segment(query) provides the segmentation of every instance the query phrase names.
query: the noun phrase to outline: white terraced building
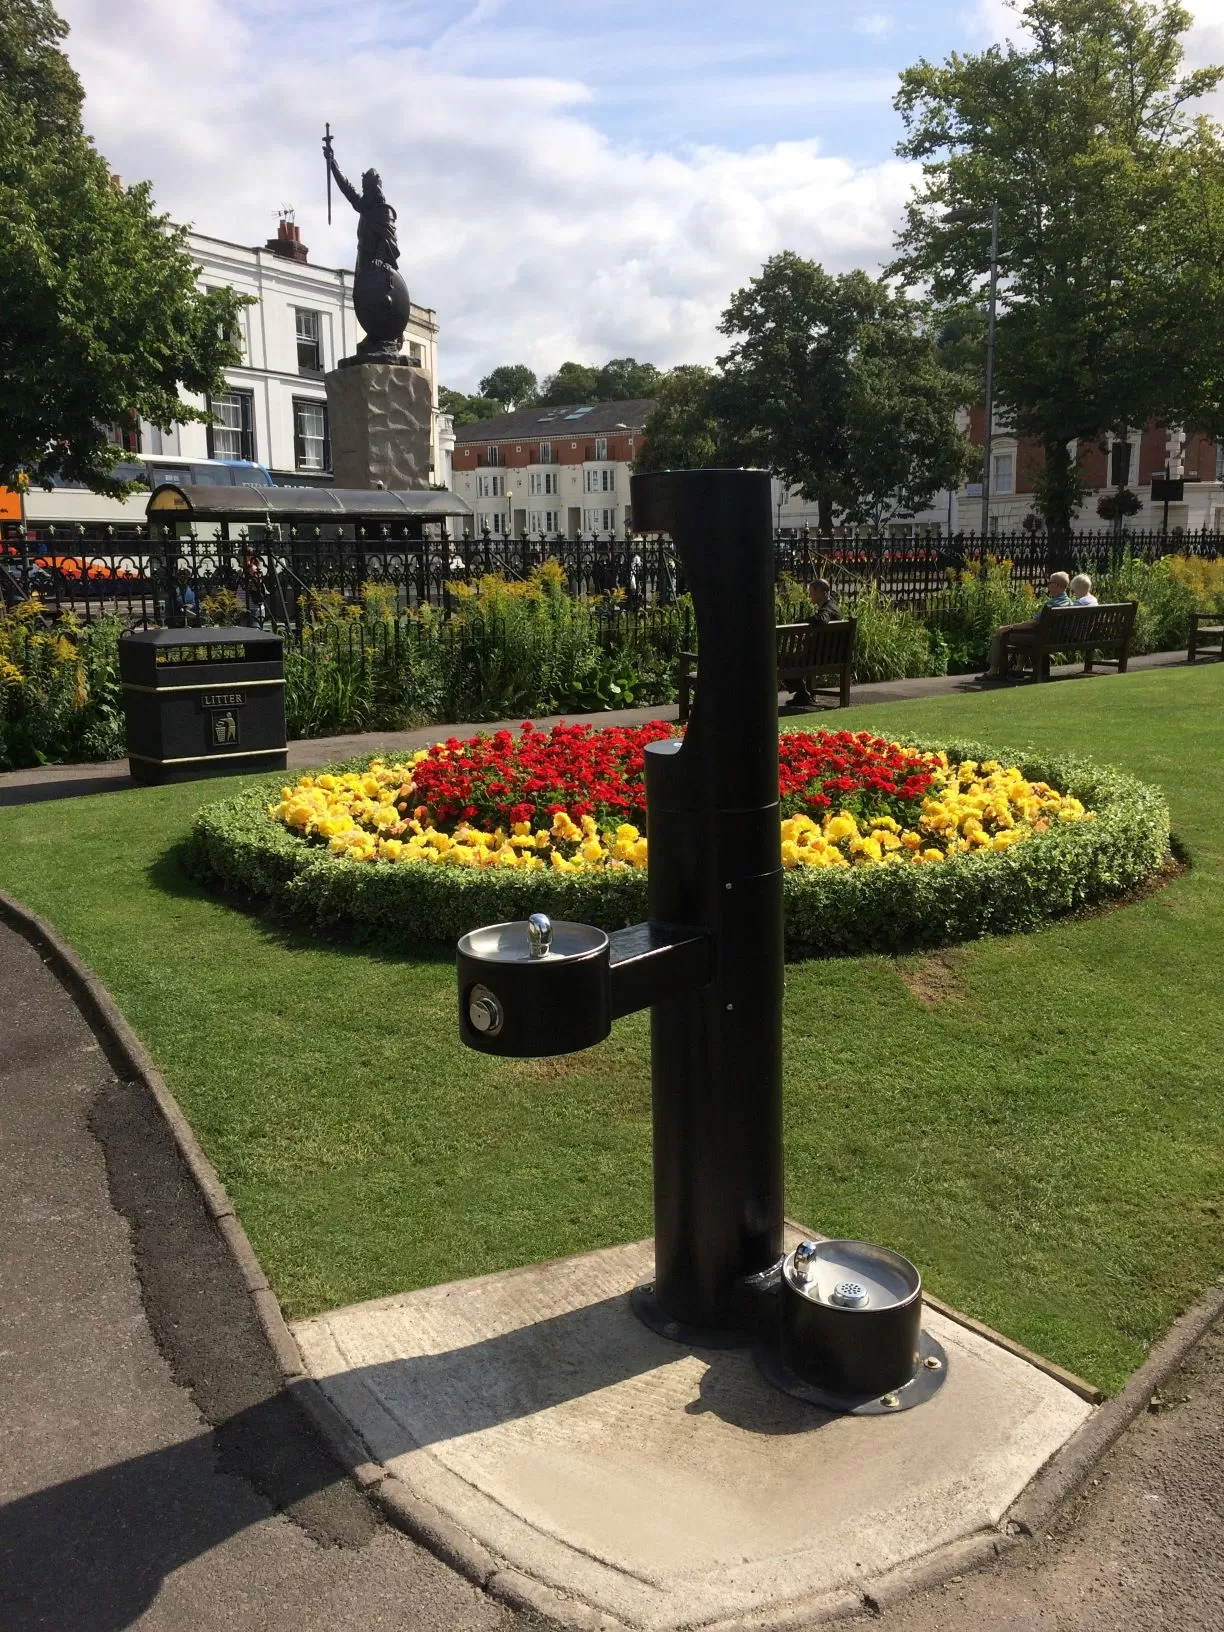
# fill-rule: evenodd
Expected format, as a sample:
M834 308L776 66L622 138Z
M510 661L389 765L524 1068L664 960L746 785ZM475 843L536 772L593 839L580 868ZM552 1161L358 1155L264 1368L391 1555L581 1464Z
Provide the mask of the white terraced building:
M331 451L324 374L353 352L362 333L352 308L353 271L312 264L293 220L281 219L277 235L261 247L241 245L192 231L187 241L203 288L228 286L253 300L239 312L234 340L243 360L226 371L226 390L207 400L184 393L184 400L211 411L215 424L187 423L164 432L147 422L112 427L112 438L128 455L120 474L149 481L216 482L219 472L207 460L250 461L281 485L331 485ZM137 494L125 501L109 500L77 486L58 485L50 492L34 487L24 501L29 523L143 523L146 495ZM430 383L434 407L431 444L432 482L445 487L450 477L451 418L437 413L437 320L435 310L412 303L403 350L416 359ZM251 472L261 482L269 477Z

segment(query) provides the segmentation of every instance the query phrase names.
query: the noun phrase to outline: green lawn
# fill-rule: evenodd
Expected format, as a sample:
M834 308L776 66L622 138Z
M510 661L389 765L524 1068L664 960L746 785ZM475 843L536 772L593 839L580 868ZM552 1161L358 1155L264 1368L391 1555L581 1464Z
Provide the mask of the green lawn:
M1021 938L993 940L926 957L815 961L789 967L786 1010L788 1210L817 1229L890 1243L917 1260L932 1291L1108 1388L1115 1388L1179 1310L1224 1269L1224 932L1221 925L1224 664L860 709L825 722L1080 750L1165 785L1192 870L1139 904ZM290 934L210 898L183 877L172 855L195 807L233 788L200 783L0 810L0 885L51 919L103 978L154 1055L214 1161L289 1315L649 1234L649 1095L645 1017L619 1022L610 1041L585 1054L554 1062L498 1062L458 1046L452 969L447 959L383 958Z

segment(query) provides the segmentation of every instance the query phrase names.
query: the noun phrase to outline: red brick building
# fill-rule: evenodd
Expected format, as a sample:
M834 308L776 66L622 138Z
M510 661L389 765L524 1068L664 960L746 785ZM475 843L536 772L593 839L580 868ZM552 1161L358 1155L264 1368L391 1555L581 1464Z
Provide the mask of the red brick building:
M1151 501L1152 476L1181 475L1185 481L1183 501L1169 507L1169 527L1219 529L1224 501L1220 478L1220 451L1213 439L1195 431L1171 433L1166 427L1151 425L1128 436L1125 483L1139 498L1144 508L1127 523L1138 530L1163 524L1163 501ZM1028 438L1018 438L997 415L992 440L991 520L1002 532L1016 529L1033 508L1031 496L1045 457L1042 448ZM1095 511L1098 497L1115 486L1113 437L1077 446L1078 463L1088 491L1076 524L1085 528L1104 525ZM958 494L961 525L968 529L979 524L972 487ZM971 439L980 446L984 441L985 410L979 405L968 414Z
M651 398L589 405L526 408L456 429L452 463L452 489L472 506L474 527L501 537L508 534L621 535L633 525L628 481L633 460L642 443L643 427L655 404Z

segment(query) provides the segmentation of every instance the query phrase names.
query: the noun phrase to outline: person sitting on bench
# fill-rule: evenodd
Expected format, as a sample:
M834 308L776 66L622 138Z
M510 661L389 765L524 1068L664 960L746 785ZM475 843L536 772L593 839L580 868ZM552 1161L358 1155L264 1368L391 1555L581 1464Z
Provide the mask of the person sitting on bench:
M978 677L982 680L1004 678L1006 674L1007 646L1022 646L1029 643L1036 628L1036 619L1000 627L992 638L988 668ZM1074 604L1068 592L1069 576L1066 572L1060 571L1052 574L1049 579L1046 606L1055 607L1068 607Z
M811 584L810 597L816 610L813 615L807 620L810 625L823 624L842 621L843 616L832 596L831 586L828 580L816 577Z
M811 582L810 597L815 609L814 613L807 621L810 627L842 621L843 615L832 596L832 587L828 580L818 577ZM813 700L805 682L801 680L789 700L789 704L802 706L810 704Z
M1095 606L1099 604L1097 597L1092 592L1092 582L1089 575L1082 573L1077 575L1071 580L1068 593L1074 605L1079 606Z

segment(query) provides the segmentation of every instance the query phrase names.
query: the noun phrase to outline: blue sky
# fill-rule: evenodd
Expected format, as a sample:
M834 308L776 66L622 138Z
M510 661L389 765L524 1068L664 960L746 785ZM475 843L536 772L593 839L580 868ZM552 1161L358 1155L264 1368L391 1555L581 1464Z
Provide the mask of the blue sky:
M901 129L891 105L899 69L921 57L978 50L1016 24L1001 0L867 0L857 8L832 0L652 0L363 0L58 0L72 28L67 48L86 86L86 123L124 180L150 179L163 209L213 235L255 244L274 233L278 208L292 205L314 261L352 265L353 218L344 208L327 228L318 137L330 119L340 165L352 175L373 164L400 214L401 265L414 298L438 310L443 382L468 390L498 361L525 361L542 374L568 358L592 362L627 353L662 364L711 360L720 347L715 325L728 296L778 250L790 247L835 269L881 266L917 173L892 154ZM1192 0L1191 60L1224 60L1224 0Z

